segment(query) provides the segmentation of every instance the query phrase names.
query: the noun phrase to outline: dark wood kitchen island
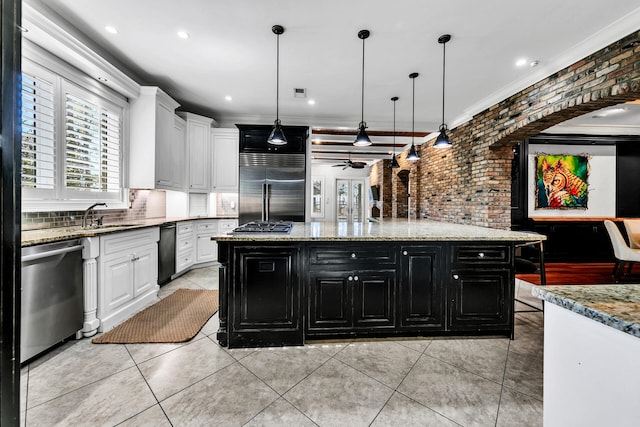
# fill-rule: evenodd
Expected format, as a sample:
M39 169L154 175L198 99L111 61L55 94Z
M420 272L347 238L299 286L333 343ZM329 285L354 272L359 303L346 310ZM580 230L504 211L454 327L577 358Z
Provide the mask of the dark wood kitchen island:
M358 337L465 335L505 335L513 338L514 322L514 253L516 244L544 240L543 235L421 220L389 220L381 222L353 223L296 223L290 233L238 233L214 236L219 245L220 279L220 328L217 336L221 345L231 348L303 345L306 340Z

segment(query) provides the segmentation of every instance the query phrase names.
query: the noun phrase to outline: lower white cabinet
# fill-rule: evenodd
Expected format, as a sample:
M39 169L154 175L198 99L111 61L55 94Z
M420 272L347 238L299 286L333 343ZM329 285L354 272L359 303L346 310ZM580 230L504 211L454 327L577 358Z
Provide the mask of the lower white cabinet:
M195 222L196 224L196 263L201 263L215 261L217 260L217 243L211 239L217 232L217 220L200 220Z
M176 273L180 273L192 266L195 261L194 236L194 226L193 221L185 221L177 223L176 244Z
M104 332L125 320L145 306L156 299L159 287L157 283L158 263L158 254L157 243L159 239L159 227L150 227L142 229L105 235L100 237L100 251L97 259L98 269L98 309L97 316L100 321L99 331Z

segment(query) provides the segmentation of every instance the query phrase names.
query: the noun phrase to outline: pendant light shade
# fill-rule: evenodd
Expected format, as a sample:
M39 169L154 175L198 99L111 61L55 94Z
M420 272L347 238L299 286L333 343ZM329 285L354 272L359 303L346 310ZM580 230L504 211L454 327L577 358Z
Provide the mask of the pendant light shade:
M445 100L445 53L446 43L451 40L451 35L446 34L438 37L438 42L443 45L443 66L442 79L443 77L442 86L442 121L439 129L440 133L435 142L433 147L440 148L450 148L452 144L446 132L448 128L444 122Z
M418 160L420 158L417 152L414 142L414 137L415 129L414 131L415 109L415 80L419 75L419 73L412 73L408 76L412 79L413 90L412 91L412 142L411 147L409 153L406 158L407 160L414 161Z
M362 93L361 102L361 120L358 126L359 130L355 140L353 144L355 146L368 146L372 144L372 143L367 134L366 129L366 123L364 120L364 80L365 58L365 40L370 36L370 32L367 30L361 30L358 32L358 36L362 41L362 82L361 95Z
M276 90L276 119L274 122L274 126L267 140L268 143L272 145L283 145L287 144L286 138L282 129L281 123L279 119L279 36L284 33L284 28L279 25L274 25L272 28L272 32L276 35L277 39L277 67Z
M393 152L390 165L388 166L391 168L396 168L400 167L395 154L395 147L396 125L396 102L399 98L396 96L391 98L391 101L393 101Z

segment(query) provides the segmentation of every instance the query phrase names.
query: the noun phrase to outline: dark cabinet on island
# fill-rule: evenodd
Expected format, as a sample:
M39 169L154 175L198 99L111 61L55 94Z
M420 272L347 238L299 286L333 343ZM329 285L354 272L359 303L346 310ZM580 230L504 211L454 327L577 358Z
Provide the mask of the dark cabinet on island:
M258 233L218 236L220 269L220 327L218 338L220 344L231 348L303 345L306 340L337 338L413 336L468 335L500 335L513 336L514 296L514 251L516 242L541 240L544 236L526 233L491 230L482 238L473 239L473 234L464 239L458 234L470 227L447 225L458 230L448 239L433 230L434 224L426 221L416 228L421 231L409 239L396 236L381 236L380 231L364 233L358 227L345 236L332 236L330 227L296 223L291 234L266 235ZM385 224L376 224L371 227L385 227Z

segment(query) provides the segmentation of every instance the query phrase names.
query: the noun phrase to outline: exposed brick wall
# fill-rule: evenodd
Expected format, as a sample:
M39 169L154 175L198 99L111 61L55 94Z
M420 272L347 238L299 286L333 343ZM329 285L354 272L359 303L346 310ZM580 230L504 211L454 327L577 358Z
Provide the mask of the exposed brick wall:
M510 198L512 146L552 126L577 116L609 106L640 98L640 30L628 36L529 87L476 115L469 121L450 131L449 135L454 144L451 149L433 149L433 139L420 146L420 160L411 166L399 161L404 168L410 169L410 188L415 182L416 188L411 188L410 215L418 213L435 220L508 229L510 225ZM406 152L397 157L404 159Z

